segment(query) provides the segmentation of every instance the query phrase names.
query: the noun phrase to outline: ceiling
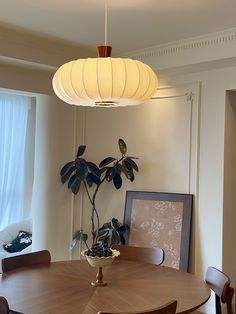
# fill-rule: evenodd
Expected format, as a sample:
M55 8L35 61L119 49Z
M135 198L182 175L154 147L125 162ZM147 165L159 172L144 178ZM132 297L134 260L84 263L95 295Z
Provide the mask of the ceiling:
M123 0L108 0L108 44L112 46L114 54L137 50L178 40L236 27L236 0L230 0ZM0 24L13 28L19 28L28 31L54 37L78 44L92 50L104 43L104 0L7 0L0 0Z

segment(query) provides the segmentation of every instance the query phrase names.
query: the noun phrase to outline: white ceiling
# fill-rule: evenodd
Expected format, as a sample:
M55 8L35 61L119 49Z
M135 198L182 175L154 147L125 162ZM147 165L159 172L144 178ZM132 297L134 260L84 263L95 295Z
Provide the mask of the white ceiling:
M114 54L123 52L136 50L173 41L219 31L230 28L236 27L236 0L132 0L108 0L109 11L108 12L108 44L112 45ZM14 28L19 28L49 36L60 38L95 50L97 46L104 43L104 0L0 0L0 23Z

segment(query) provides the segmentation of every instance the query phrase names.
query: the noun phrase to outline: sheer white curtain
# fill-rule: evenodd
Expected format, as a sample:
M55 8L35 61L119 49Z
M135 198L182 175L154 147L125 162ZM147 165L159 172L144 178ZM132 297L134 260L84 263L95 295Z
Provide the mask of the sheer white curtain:
M27 125L28 111L30 107L30 97L10 94L0 93L0 229L11 223L21 220L23 217L24 187L25 148L25 144Z

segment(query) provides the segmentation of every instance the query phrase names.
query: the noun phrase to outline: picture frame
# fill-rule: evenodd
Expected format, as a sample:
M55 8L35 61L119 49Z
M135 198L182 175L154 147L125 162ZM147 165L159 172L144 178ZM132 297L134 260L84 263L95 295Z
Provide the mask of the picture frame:
M126 243L131 246L150 247L161 247L165 253L165 259L163 265L175 268L184 271L188 271L189 261L189 256L191 233L191 225L193 201L193 195L191 194L156 192L132 191L127 191L126 196L124 218L124 223L128 225L129 229L125 236Z

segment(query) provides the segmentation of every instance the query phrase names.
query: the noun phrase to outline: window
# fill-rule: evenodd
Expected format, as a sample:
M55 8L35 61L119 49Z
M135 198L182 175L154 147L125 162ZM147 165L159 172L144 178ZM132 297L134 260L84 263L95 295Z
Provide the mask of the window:
M25 177L25 173L29 173L26 162L28 159L26 156L27 149L26 144L28 140L27 130L29 129L29 120L31 105L31 97L4 93L0 93L0 229L1 229L11 223L19 221L25 218L24 211L26 185L29 180Z

